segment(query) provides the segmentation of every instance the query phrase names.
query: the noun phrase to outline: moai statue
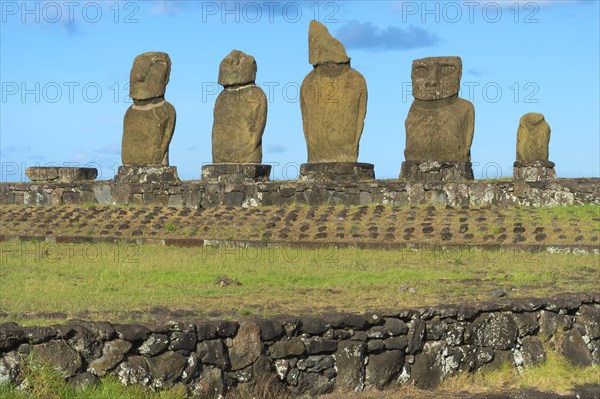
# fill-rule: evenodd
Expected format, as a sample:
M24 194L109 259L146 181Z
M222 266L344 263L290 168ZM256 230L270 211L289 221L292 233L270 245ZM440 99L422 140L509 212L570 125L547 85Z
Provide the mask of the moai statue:
M367 106L367 86L364 77L350 66L350 60L342 44L332 36L324 25L312 20L309 29L309 62L315 67L305 78L301 87L300 98L304 133L308 151L308 163L302 165L300 175L302 180L325 179L351 180L374 179L373 165L358 163L359 143L363 130Z
M468 101L458 97L462 72L462 62L460 57L431 57L413 61L411 76L414 100L405 123L406 135L405 162L403 162L400 177L407 180L424 181L456 181L473 179L470 150L474 134L474 106Z
M521 117L517 133L517 143L516 160L513 170L513 175L515 180L524 181L542 181L556 178L555 167L554 163L549 161L549 145L551 129L545 119L544 115L539 113L528 113Z
M220 182L259 181L267 181L271 169L271 165L262 165L262 138L266 123L267 115L267 99L264 91L255 84L257 66L255 58L239 50L234 50L225 57L220 64L218 81L224 88L217 98L214 109L214 119L212 133L212 147L213 165L203 165L202 172L202 179Z
M169 81L171 66L171 60L167 53L159 52L147 52L137 56L134 60L130 75L130 96L134 102L126 112L124 119L122 146L122 158L123 166L119 168L116 181L121 182L147 182L153 180L177 180L176 168L169 166L169 147L174 131L176 119L175 109L164 97L166 86Z

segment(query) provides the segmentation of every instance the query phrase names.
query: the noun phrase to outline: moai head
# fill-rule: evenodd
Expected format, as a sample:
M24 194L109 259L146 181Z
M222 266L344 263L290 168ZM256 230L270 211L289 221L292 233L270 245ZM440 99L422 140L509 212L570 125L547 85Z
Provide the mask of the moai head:
M147 100L163 96L170 78L171 62L169 55L163 52L147 52L139 55L135 59L130 74L130 97L135 100Z
M309 63L315 66L328 63L341 64L345 64L350 63L350 60L343 45L329 33L327 27L318 21L312 20L309 27Z
M257 66L255 58L239 50L233 50L230 54L223 59L220 65L218 81L219 84L226 87L236 85L250 84L255 82L257 70Z
M458 95L462 73L462 62L460 57L430 57L413 61L411 76L412 82L412 92L415 99L427 101L439 100Z

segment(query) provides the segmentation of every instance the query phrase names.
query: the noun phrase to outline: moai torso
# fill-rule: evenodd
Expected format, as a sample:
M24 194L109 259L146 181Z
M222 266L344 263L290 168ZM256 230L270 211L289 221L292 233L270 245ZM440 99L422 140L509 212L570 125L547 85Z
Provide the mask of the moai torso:
M304 133L307 145L309 163L328 162L356 162L358 157L359 143L363 131L367 102L367 88L365 79L360 73L350 67L350 60L340 42L333 38L322 24L312 20L309 31L309 62L315 66L303 81L300 98Z
M256 72L257 68L254 58L240 51L234 50L221 62L219 77L219 83L225 87L216 100L214 111L214 119L212 133L212 145L213 163L262 163L262 138L266 124L267 112L267 98L262 89L255 85Z
M546 121L544 115L539 113L527 113L521 117L517 135L517 148L516 161L548 161L549 157L549 144L551 131L550 127Z
M405 123L406 131L406 142L405 157L407 161L470 161L470 150L474 133L474 107L469 101L459 98L458 94L462 69L462 64L459 57L433 57L414 61L412 72L413 90L414 100Z
M471 143L473 138L474 124L474 108L471 103L463 99L457 97L438 101L426 101L414 100L405 123L406 129L406 143L405 156L406 160L412 160L469 161Z
M147 52L136 57L130 75L130 96L135 103L125 112L122 145L122 164L159 165L169 165L168 155L169 147L174 131L176 120L175 108L163 98L169 78L171 63L169 56L165 53L155 52Z

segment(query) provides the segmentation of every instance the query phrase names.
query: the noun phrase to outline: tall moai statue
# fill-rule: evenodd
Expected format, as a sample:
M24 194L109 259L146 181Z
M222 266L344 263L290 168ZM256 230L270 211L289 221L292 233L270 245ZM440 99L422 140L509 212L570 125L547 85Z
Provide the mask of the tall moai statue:
M549 161L549 145L551 129L543 114L539 113L528 113L521 117L517 133L517 139L516 162L514 163L513 174L514 180L530 182L547 180L556 178L555 168L555 164Z
M122 150L122 163L115 180L119 182L145 182L169 180L178 180L176 168L169 166L169 146L174 132L176 120L176 112L174 106L165 100L164 96L170 76L171 62L169 55L163 52L147 52L135 57L130 74L130 96L133 102L125 114L123 127Z
M302 180L322 179L327 180L361 180L374 178L374 169L372 164L358 163L359 143L363 130L367 107L367 86L364 77L350 66L350 60L342 44L332 36L324 25L312 20L309 29L309 62L315 67L305 78L301 87L300 97L303 126L308 152L308 163L301 165L300 176Z
M406 136L405 161L402 165L400 178L415 181L449 181L473 180L473 175L470 150L474 134L475 113L473 104L466 100L458 97L462 72L462 62L460 57L431 57L413 61L411 74L412 84L412 92L414 99L405 122Z
M255 84L257 69L257 63L253 57L239 50L234 50L225 57L220 64L218 81L224 88L217 98L214 108L214 118L212 132L212 150L213 164L202 166L202 179L219 182L262 181L267 181L271 170L271 165L262 165L262 137L265 129L267 116L267 99L263 90Z

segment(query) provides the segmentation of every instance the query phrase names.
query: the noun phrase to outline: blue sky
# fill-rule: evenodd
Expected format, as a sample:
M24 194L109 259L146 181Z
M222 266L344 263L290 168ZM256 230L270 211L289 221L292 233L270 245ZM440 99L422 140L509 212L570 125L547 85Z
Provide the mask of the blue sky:
M598 1L255 1L0 1L1 18L0 49L1 112L0 117L2 181L25 181L24 170L27 166L61 164L99 167L101 179L111 179L120 161L122 121L129 104L127 84L133 58L144 51L165 51L171 56L173 67L165 98L177 109L177 124L170 151L171 164L177 166L182 179L199 179L202 164L211 162L212 109L220 88L216 83L220 61L234 48L252 54L258 62L257 83L267 92L269 111L263 142L263 162L273 164L273 179L296 178L298 165L307 160L298 95L300 84L313 67L308 62L307 36L310 19L319 19L345 46L355 68L365 76L369 92L368 108L358 161L374 163L377 178L396 178L400 172L405 141L404 123L411 103L410 74L412 59L430 56L459 55L463 61L462 97L474 102L476 111L475 134L472 150L475 178L510 176L515 157L516 133L520 117L527 112L543 112L552 129L549 159L555 162L559 177L600 176L599 30L600 8Z

